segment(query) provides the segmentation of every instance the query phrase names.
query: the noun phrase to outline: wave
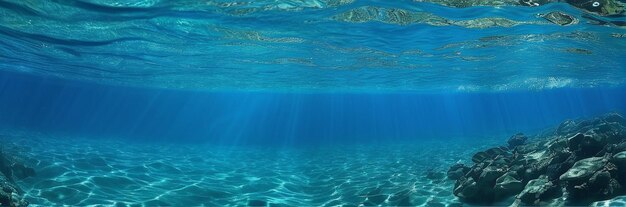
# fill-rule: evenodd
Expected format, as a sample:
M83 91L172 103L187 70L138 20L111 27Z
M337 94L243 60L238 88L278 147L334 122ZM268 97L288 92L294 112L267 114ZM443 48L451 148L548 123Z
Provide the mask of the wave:
M0 25L0 70L25 72L33 74L92 81L99 83L154 87L223 90L403 90L418 91L427 90L494 91L527 88L537 90L565 87L590 87L620 85L626 77L625 30L619 26L626 18L617 16L601 16L581 10L564 3L553 3L538 7L517 6L505 0L495 4L446 5L446 1L434 0L429 2L415 1L296 0L239 2L222 0L204 1L171 1L149 0L141 1L85 0L79 1L55 0L43 3L36 1L0 1L0 8L3 18ZM554 23L563 19L547 19L548 12L577 20L561 25Z

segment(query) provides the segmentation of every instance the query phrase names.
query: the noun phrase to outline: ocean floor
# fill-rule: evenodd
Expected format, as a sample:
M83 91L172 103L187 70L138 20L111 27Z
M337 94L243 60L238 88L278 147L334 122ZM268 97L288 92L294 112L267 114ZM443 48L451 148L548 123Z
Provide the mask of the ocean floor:
M468 162L473 152L501 143L507 138L460 142L440 141L429 141L412 144L400 144L322 147L312 148L288 148L223 147L130 143L122 141L100 140L28 135L4 139L11 142L24 152L28 164L35 168L37 176L18 181L25 193L25 199L33 205L49 206L59 205L174 206L217 206L266 205L270 206L375 205L456 206L461 204L452 193L453 181L445 179L445 173L449 166L460 161Z

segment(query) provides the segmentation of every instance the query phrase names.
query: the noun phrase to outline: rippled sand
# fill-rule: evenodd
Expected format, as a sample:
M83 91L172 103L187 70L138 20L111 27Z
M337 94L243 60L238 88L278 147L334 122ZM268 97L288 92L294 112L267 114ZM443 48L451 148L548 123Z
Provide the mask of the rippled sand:
M47 138L43 139L23 139L15 142L24 149L38 172L38 176L18 182L26 192L26 199L33 204L46 206L55 205L70 205L83 206L87 205L146 206L238 206L242 205L299 206L342 205L352 206L365 205L456 206L461 204L451 193L453 183L445 179L433 180L426 177L426 172L433 170L445 173L448 166L460 160L466 161L474 151L492 146L502 141L458 142L432 141L415 144L387 144L355 146L343 146L308 148L213 147L205 146L141 144L116 141Z

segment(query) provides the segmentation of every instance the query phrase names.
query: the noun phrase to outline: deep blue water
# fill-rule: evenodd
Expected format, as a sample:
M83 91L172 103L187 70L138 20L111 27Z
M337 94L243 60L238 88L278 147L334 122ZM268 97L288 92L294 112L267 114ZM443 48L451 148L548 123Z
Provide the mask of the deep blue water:
M410 93L358 93L236 92L214 92L122 87L10 73L2 73L0 77L0 123L5 126L26 127L49 132L64 133L87 136L122 137L152 141L187 141L195 143L285 145L383 141L434 139L447 139L470 138L493 135L506 136L518 132L535 133L545 128L554 126L565 120L592 116L610 112L626 112L626 87L578 89L567 88L541 91L486 92Z

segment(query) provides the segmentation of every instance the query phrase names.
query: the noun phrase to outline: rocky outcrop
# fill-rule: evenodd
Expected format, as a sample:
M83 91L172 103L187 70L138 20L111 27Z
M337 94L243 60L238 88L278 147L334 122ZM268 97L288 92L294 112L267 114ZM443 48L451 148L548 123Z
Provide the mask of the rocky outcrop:
M470 171L470 168L462 164L455 164L447 171L447 175L448 179L455 180L459 179Z
M15 182L16 179L23 179L29 177L35 176L35 169L28 167L21 163L19 159L4 152L0 149L0 206L21 207L28 206L28 202L23 199L21 195L23 192Z
M523 134L521 133L517 133L519 134L514 135L507 141L509 149L513 149L518 146L520 146L524 144L528 138Z
M610 113L596 118L584 120L568 120L559 125L552 133L534 137L530 140L523 134L516 134L509 138L506 147L496 147L483 151L475 153L472 159L473 165L456 164L450 167L447 173L448 179L455 180L453 193L464 202L482 205L488 205L514 197L516 205L555 205L555 201L564 201L558 205L587 205L593 202L607 199L626 194L626 126L626 119L616 113Z
M542 201L558 197L561 192L557 185L550 181L547 176L540 176L539 178L531 180L528 183L519 194L515 198L523 203L529 205L540 205Z

